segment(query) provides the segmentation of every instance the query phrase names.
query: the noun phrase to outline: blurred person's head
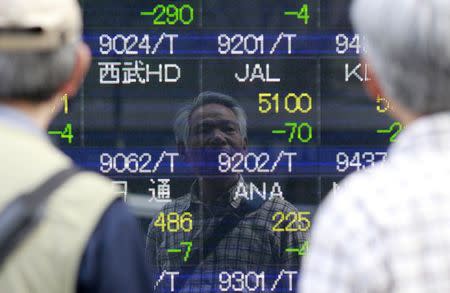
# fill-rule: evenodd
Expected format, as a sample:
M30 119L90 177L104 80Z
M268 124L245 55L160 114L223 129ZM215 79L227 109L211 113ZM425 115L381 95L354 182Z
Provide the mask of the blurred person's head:
M0 1L0 103L17 107L31 115L41 126L46 127L56 113L51 113L52 105L57 104L59 110L63 103L55 103L65 94L71 96L75 95L90 64L90 52L86 45L81 42L82 26L82 20L80 8L76 0L16 0L12 1Z
M178 112L174 125L175 138L180 153L186 158L188 162L192 163L197 174L206 175L218 175L218 157L220 153L226 153L230 156L237 152L245 152L247 148L247 124L245 111L236 100L229 96L220 93L212 92L203 92L190 103L184 107Z
M444 0L430 0L426 1L404 0L393 1L389 0L354 0L351 9L351 18L355 29L365 40L366 54L364 58L371 68L372 80L368 82L367 87L373 96L381 95L387 97L394 106L392 115L404 122L408 123L420 116L428 115L439 112L450 111L450 1Z

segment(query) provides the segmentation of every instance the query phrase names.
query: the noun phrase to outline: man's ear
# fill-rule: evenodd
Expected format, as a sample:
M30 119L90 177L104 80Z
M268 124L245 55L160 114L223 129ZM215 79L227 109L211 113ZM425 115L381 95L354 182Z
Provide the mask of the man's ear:
M182 159L186 161L187 159L187 155L185 143L181 142L178 142L177 144L177 148L178 152Z
M58 95L62 95L66 94L70 97L76 95L77 92L83 81L85 76L90 68L92 56L89 47L85 43L81 42L76 49L76 58L74 67L70 76L68 80L62 85L58 91Z
M243 141L242 150L245 155L247 152L248 144L248 140L246 136L244 139L243 137Z
M379 83L378 78L374 71L370 69L370 64L366 60L362 60L362 62L364 62L369 65L368 66L368 76L370 76L370 79L369 79L364 83L367 91L369 94L369 96L375 100L380 96L385 98L384 93Z

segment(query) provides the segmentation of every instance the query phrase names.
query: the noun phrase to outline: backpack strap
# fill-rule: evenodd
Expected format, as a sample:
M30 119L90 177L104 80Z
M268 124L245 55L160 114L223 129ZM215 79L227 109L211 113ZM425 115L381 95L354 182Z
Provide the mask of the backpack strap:
M61 171L54 175L34 190L23 194L17 197L9 203L0 213L0 269L7 258L22 241L38 226L44 215L48 199L54 191L69 179L80 172L81 170L71 165L70 167Z
M215 228L213 233L208 238L203 241L203 254L201 258L199 248L192 251L188 260L179 270L181 278L177 282L177 287L183 288L185 284L199 265L212 253L214 252L221 241L244 219L246 215L258 209L266 202L260 198L256 198L252 200L247 200L241 204L241 205L235 213L231 212L226 215Z

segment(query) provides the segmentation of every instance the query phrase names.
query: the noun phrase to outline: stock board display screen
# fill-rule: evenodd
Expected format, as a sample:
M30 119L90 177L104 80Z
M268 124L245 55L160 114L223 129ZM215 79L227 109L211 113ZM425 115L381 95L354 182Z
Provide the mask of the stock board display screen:
M363 85L371 78L368 66L361 58L365 52L364 37L352 31L348 15L349 1L289 0L218 0L190 1L106 0L87 1L80 1L84 22L84 40L90 48L93 56L91 68L77 97L69 101L63 96L64 110L50 127L50 135L60 148L82 167L109 176L141 222L144 240L153 257L152 264L157 270L154 287L162 292L182 292L200 281L201 292L271 292L294 291L298 270L295 265L307 251L307 235L313 223L312 218L315 209L331 190L338 188L343 177L385 159L387 146L396 139L403 126L387 116L390 106L383 97L368 98ZM238 178L229 201L263 202L250 211L228 232L215 234L229 213L218 213L213 195L203 195L231 178ZM200 95L230 95L246 113L246 118L217 101L195 107L181 126L186 136L184 142L175 141L174 122L180 114L180 110ZM193 186L202 180L211 182L197 190L198 199L193 196ZM268 202L276 202L266 215L259 212ZM280 252L268 258L261 255L273 254L272 241ZM193 256L203 258L197 266L190 262ZM193 267L188 278L182 274L188 266ZM216 243L210 252L204 242ZM202 202L200 212L193 203L197 200ZM207 162L194 162L197 157L208 158ZM246 122L246 135L243 134L243 118ZM190 208L176 209L186 203Z

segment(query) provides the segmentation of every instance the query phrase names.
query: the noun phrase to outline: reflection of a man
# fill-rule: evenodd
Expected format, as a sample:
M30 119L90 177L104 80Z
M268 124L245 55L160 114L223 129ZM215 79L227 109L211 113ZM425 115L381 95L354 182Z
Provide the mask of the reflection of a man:
M276 275L282 270L298 270L300 263L300 254L286 252L286 248L301 246L307 237L300 231L273 231L274 214L278 212L285 214L298 212L294 206L279 197L274 197L259 204L249 204L250 200L234 196L239 182L242 187L243 178L237 174L222 174L217 171L217 154L225 152L229 154L247 151L246 118L244 110L233 98L219 93L205 92L200 95L178 113L174 126L177 143L181 154L192 165L197 177L189 193L167 204L158 215L176 213L181 217L187 213L192 216L192 230L186 224L185 229L161 230L161 217L158 222L157 215L149 227L147 243L147 254L153 265L157 267L160 273L164 271L189 272L189 276L178 276L185 291L214 292L221 288L227 288L226 278L237 271L247 274L252 271L258 273L264 272L267 277ZM181 242L192 242L191 256L196 259L184 260L186 246L180 254L170 253L168 249L181 248ZM250 274L247 283L252 289L259 285L255 274ZM235 222L227 220L234 215L242 217ZM224 227L228 225L229 232L223 233ZM288 221L280 225L285 228ZM263 290L261 284L257 291ZM220 277L221 272L229 272L224 274ZM177 291L182 288L175 287ZM185 268L190 267L190 271Z

